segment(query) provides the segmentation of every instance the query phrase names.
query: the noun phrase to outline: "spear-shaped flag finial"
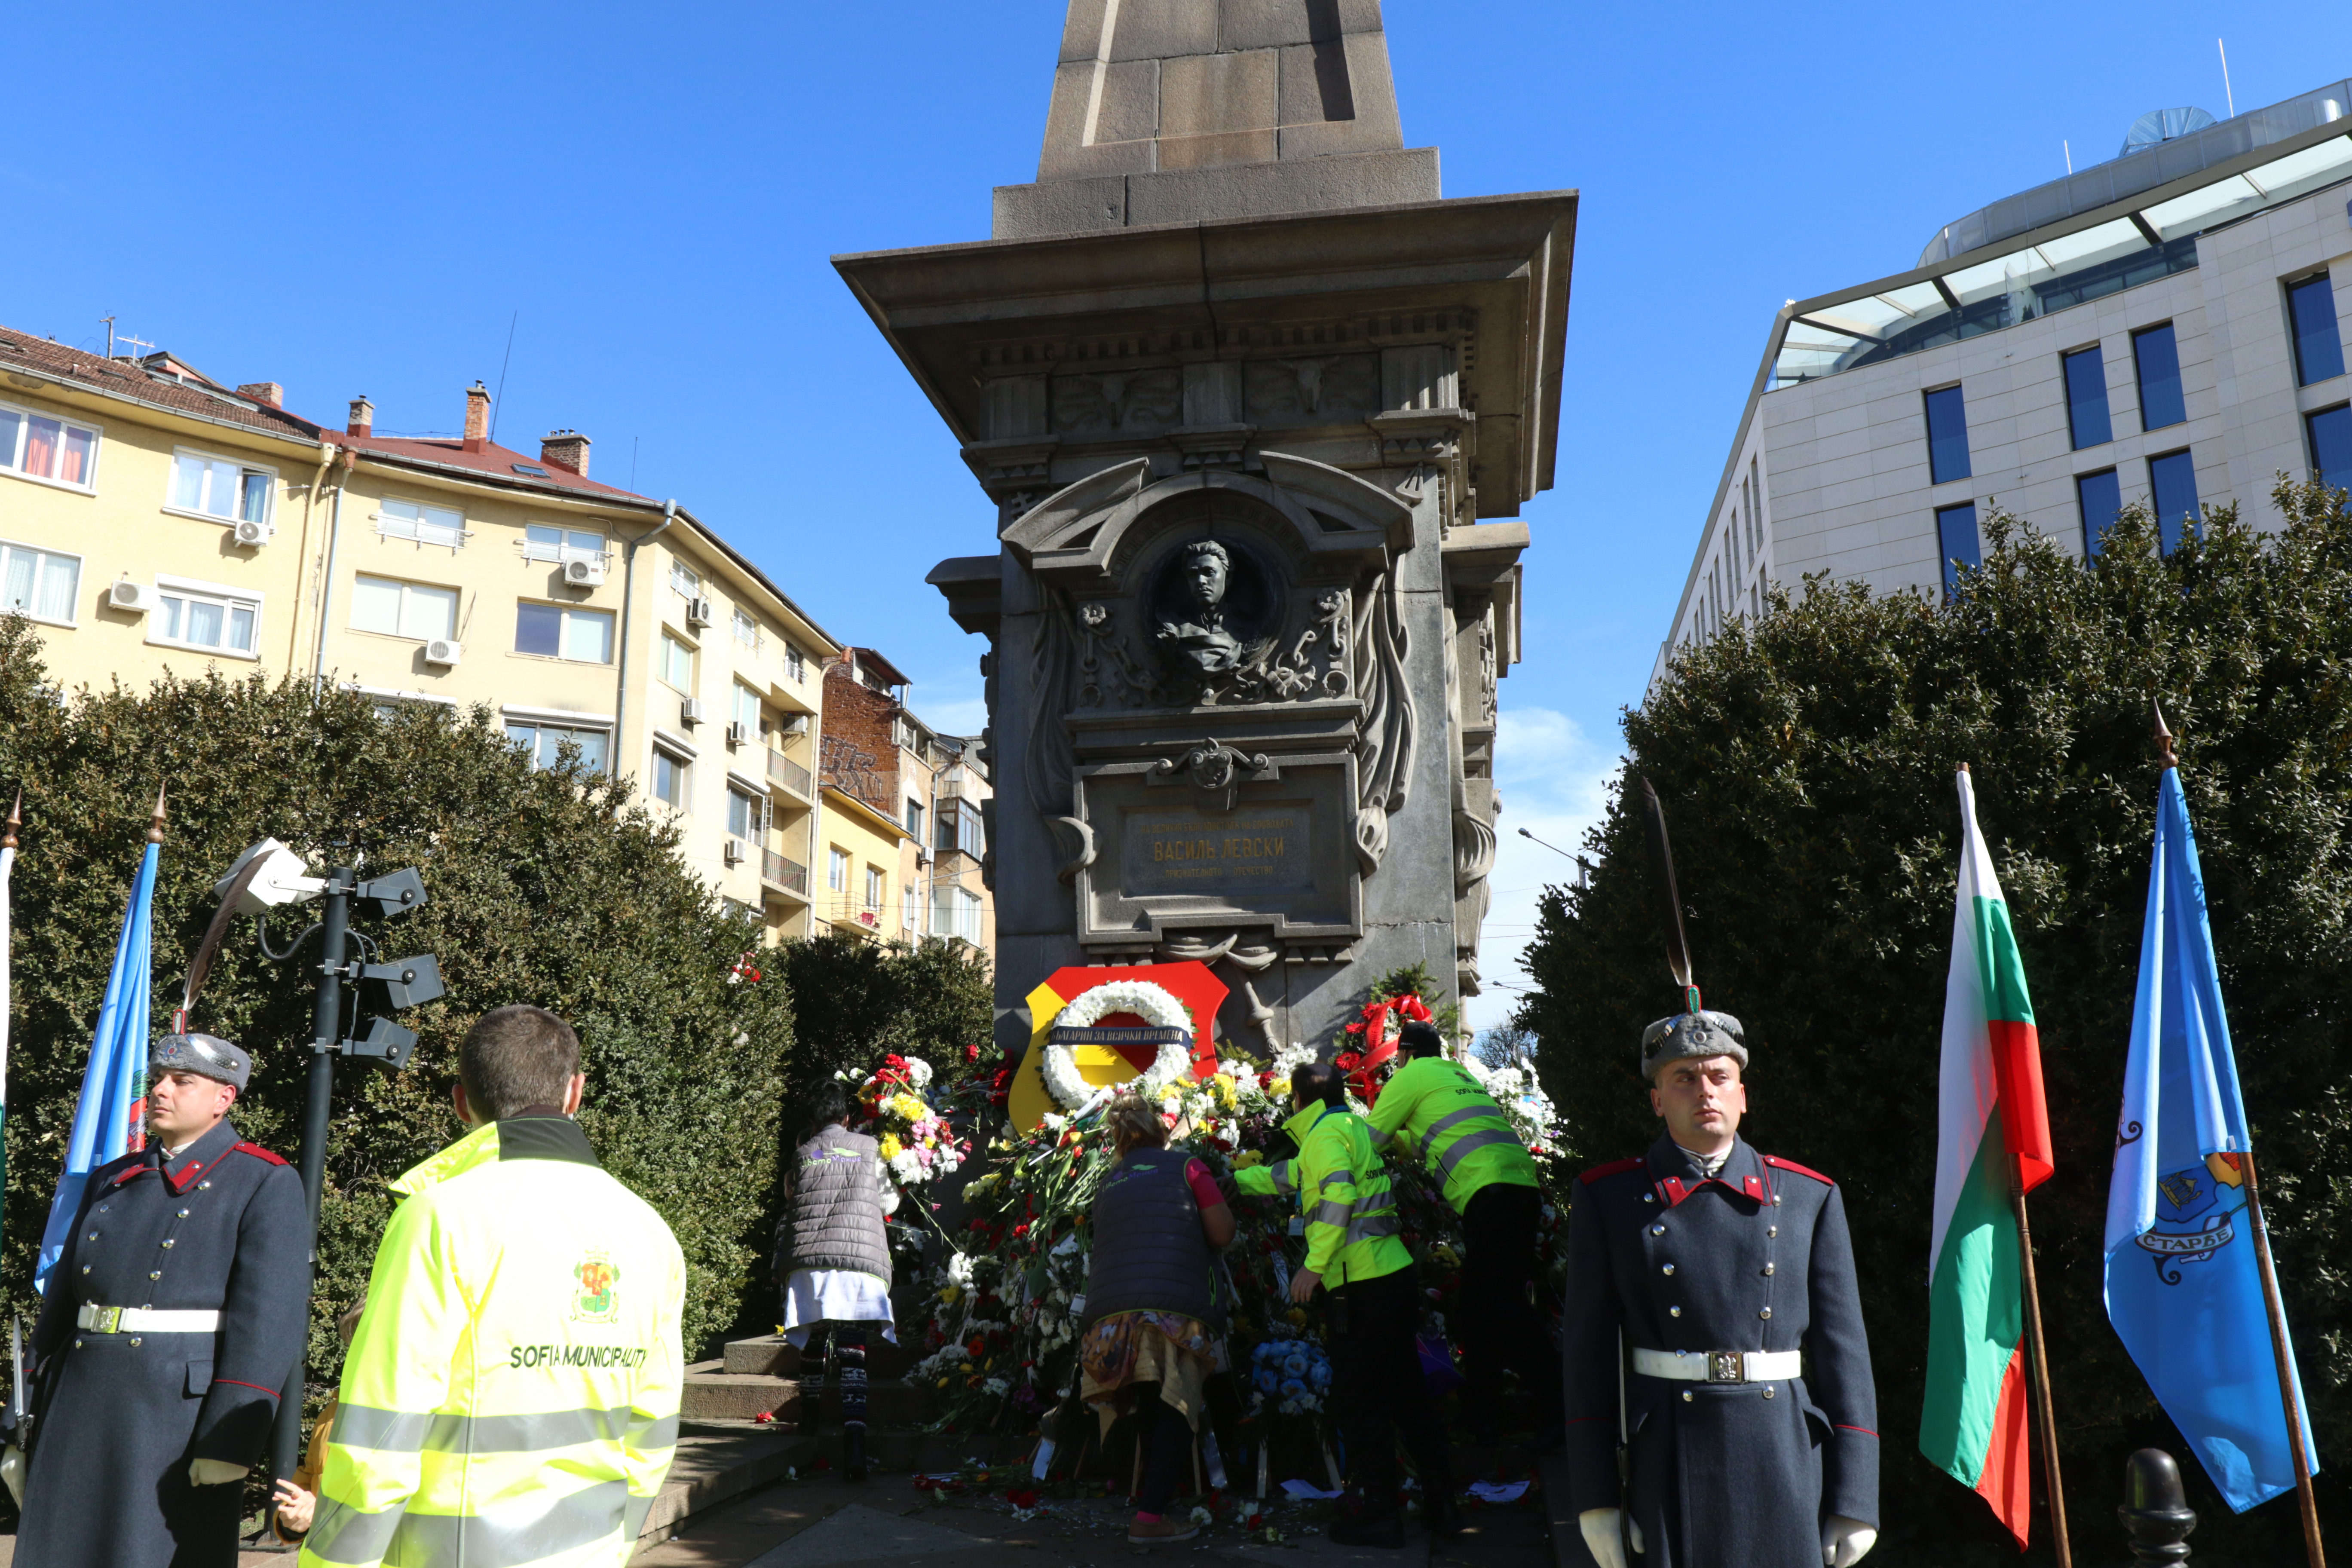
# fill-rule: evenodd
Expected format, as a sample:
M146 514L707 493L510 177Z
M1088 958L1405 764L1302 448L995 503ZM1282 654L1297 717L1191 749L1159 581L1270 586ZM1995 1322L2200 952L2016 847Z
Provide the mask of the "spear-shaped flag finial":
M2162 770L2177 768L2179 761L2174 747L2174 736L2166 724L2159 702L2151 700L2154 716L2154 736L2158 751L2158 766Z
M167 818L164 786L160 784L149 830L146 837L149 843L160 844L163 841L165 823Z
M20 786L16 795L9 815L6 819L5 834L0 834L0 847L14 849L19 847L18 832L22 826L21 809L22 793Z

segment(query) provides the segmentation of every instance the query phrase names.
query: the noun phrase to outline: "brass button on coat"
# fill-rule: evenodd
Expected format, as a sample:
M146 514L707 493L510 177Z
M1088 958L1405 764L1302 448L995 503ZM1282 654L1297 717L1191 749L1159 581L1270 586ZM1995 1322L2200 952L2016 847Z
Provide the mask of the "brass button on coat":
M1670 1262L1664 1265L1662 1271L1665 1276L1672 1276L1675 1273L1676 1266Z
M1769 1306L1759 1310L1759 1319L1769 1320L1772 1315L1772 1310Z

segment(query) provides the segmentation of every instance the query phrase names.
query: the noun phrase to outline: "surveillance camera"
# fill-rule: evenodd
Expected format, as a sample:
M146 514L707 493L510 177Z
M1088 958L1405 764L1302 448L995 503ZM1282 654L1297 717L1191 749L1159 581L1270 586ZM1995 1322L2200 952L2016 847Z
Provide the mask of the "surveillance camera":
M324 890L324 880L308 876L308 866L302 858L274 837L266 839L246 850L215 886L215 894L226 898L248 865L257 860L261 863L236 904L236 913L242 915L258 914L269 909L315 899Z

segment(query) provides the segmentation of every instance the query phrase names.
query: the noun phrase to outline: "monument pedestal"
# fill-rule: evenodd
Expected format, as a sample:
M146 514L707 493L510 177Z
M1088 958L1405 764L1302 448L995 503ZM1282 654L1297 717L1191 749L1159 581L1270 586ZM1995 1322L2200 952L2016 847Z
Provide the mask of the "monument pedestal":
M1026 1046L1025 994L1058 966L1201 960L1231 986L1221 1032L1248 1048L1330 1041L1380 973L1423 963L1442 992L1472 990L1494 840L1496 684L1517 658L1520 524L1500 521L1552 480L1575 194L1363 205L1366 157L1405 171L1376 4L1218 6L1213 0L1073 0L1041 182L998 204L1019 238L838 258L835 264L949 425L997 513L994 552L945 561L930 575L960 626L988 637L989 876L995 894L1000 1041ZM1135 179L1199 157L1150 189L1184 192L1186 224L1139 222ZM1074 84L1096 84L1092 120L1068 119ZM1133 134L1104 138L1106 103ZM1121 204L1086 192L1123 181ZM1228 84L1201 99L1195 79Z

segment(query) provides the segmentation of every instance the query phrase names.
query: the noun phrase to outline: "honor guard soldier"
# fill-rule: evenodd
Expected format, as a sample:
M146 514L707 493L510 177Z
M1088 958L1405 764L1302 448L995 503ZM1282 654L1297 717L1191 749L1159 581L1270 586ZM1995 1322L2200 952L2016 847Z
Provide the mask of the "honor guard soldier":
M308 1214L299 1177L279 1156L243 1140L226 1115L250 1077L248 1056L225 1038L193 1033L163 1036L150 1053L146 1147L91 1171L68 1241L50 1275L32 1342L41 1396L17 1541L17 1562L53 1568L234 1568L246 1474L259 1457L306 1335Z
M1444 1058L1441 1035L1426 1022L1407 1022L1399 1032L1399 1049L1404 1058L1367 1114L1376 1141L1385 1141L1402 1156L1423 1161L1464 1223L1463 1313L1467 1408L1477 1439L1491 1445L1497 1430L1501 1375L1506 1366L1517 1373L1537 1394L1536 1423L1540 1442L1549 1448L1559 1440L1560 1368L1549 1331L1538 1319L1532 1298L1544 1207L1535 1163L1501 1108L1465 1068Z
M1738 1137L1748 1053L1737 1018L1699 1010L1654 1023L1643 1037L1643 1069L1666 1131L1645 1154L1586 1171L1573 1194L1562 1336L1570 1501L1599 1568L1627 1568L1626 1546L1657 1568L1850 1568L1876 1540L1878 1450L1874 1388L1847 1225L1839 1191L1829 1177L1755 1150Z

